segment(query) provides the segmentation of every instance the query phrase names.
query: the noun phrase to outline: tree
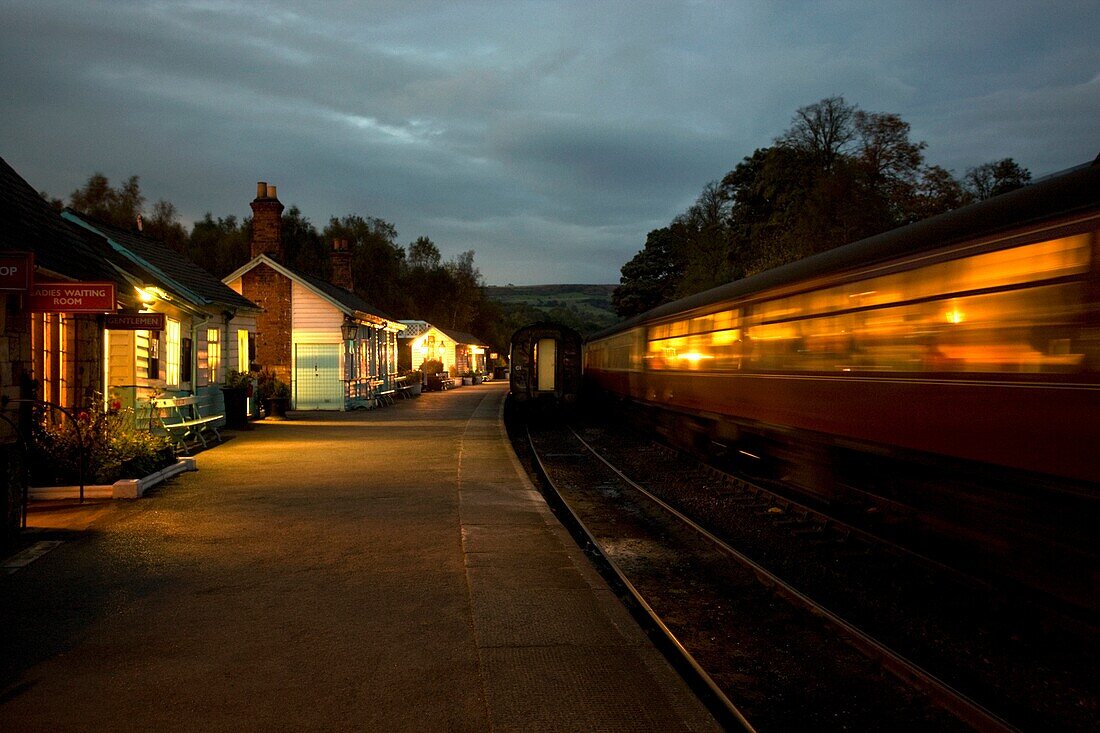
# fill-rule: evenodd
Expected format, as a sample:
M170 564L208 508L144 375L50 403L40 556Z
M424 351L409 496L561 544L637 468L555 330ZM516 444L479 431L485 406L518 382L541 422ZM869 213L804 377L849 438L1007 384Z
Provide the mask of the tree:
M449 305L450 317L448 327L463 330L470 328L477 313L480 302L485 299L481 273L474 264L474 250L467 250L445 265L445 270L450 274L454 287Z
M678 235L678 255L683 263L680 281L676 288L677 292L682 295L698 292L729 281L741 273L734 263L734 251L728 219L730 209L728 193L716 180L706 185L694 204L674 221L673 234Z
M622 267L620 284L612 294L612 302L617 313L624 318L633 316L672 300L683 274L683 263L677 254L676 235L671 227L649 231L644 248Z
M159 199L153 206L152 215L143 224L143 232L148 236L167 245L177 252L184 254L189 250L188 233L180 222L178 213L174 205L163 199Z
M810 154L823 170L828 170L856 136L856 131L853 124L857 108L845 102L842 96L833 96L797 110L790 128L775 141L782 145Z
M922 169L910 210L908 220L913 222L949 211L972 202L972 197L950 171L939 166L933 165Z
M251 219L246 219L241 225L233 215L214 219L211 213L207 212L202 220L194 223L190 234L187 251L188 257L194 262L221 279L250 260L250 241Z
M295 204L282 214L282 238L284 263L307 274L327 278L331 272L331 265L324 241L310 220L304 216Z
M402 271L405 255L404 250L396 244L397 230L392 224L379 218L350 214L341 218L331 217L324 231L324 239L330 242L338 238L348 239L352 255L352 271L356 292L368 302L387 313L407 312L408 300L401 282Z
M76 211L120 228L131 228L135 226L138 215L142 213L145 199L141 192L138 176L132 176L118 188L111 187L109 180L101 173L97 172L92 174L82 188L74 190L70 196L70 207Z
M440 251L430 238L422 236L409 245L407 259L410 269L427 271L440 267L442 259Z
M1031 176L1030 171L1020 166L1011 158L1005 158L1000 160L983 164L969 169L964 177L964 185L971 195L978 201L984 200L1022 187L1031 182Z

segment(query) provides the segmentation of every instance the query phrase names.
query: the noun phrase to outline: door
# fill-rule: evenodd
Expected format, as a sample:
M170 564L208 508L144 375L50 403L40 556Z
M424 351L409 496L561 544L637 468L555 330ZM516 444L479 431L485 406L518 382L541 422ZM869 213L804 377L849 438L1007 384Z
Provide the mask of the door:
M340 410L344 409L344 384L340 370L340 360L341 346L337 344L295 344L294 405L294 409L301 410L317 409Z
M555 339L541 339L537 342L536 349L537 379L537 388L539 392L552 391L556 390L556 368L557 364L556 343Z

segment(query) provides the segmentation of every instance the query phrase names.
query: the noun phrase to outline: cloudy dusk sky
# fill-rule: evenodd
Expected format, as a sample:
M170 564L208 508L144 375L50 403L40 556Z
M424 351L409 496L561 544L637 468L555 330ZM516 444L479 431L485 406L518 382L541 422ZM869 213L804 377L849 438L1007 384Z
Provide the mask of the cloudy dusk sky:
M258 179L276 184L283 204L296 205L321 229L330 216L356 213L392 221L403 244L428 235L448 258L471 248L488 284L611 283L651 230L664 225L691 204L704 186L786 130L796 109L836 94L868 111L896 113L912 125L912 138L927 141L926 160L962 175L968 167L1010 156L1038 177L1090 160L1100 152L1100 2L1084 2L613 2L168 2L0 0L0 154L34 187L65 199L96 170L115 183L138 174L149 204L162 197L175 204L187 224L205 214L247 216Z

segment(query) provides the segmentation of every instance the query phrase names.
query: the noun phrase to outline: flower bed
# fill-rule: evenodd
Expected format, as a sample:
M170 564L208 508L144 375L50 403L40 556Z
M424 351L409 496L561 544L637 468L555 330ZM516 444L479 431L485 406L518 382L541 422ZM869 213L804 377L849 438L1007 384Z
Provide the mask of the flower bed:
M85 484L107 485L119 480L153 474L174 464L177 460L167 437L154 434L144 425L139 425L133 410L88 408L70 417L62 417L54 413L43 411L35 418L29 453L31 486L48 486L79 484L81 480L81 462L83 454L83 480Z

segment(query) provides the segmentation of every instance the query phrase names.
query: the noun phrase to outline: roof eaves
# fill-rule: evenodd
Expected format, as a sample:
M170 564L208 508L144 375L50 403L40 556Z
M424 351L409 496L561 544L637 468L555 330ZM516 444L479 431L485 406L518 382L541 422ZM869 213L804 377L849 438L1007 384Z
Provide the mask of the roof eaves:
M93 224L86 221L77 214L65 210L60 216L105 238L114 250L162 281L191 304L197 306L207 306L211 304L211 300L193 291L166 274L154 265L133 252L109 233L98 228Z

